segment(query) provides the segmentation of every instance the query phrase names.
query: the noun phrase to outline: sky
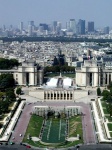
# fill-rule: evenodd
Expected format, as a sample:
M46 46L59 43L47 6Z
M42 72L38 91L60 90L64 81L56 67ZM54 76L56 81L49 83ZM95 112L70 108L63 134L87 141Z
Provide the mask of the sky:
M18 26L21 21L26 25L28 24L28 21L32 20L36 23L34 24L37 25L40 23L46 23L50 24L54 21L58 21L62 22L62 25L65 26L66 22L70 20L71 19L76 19L77 22L79 19L83 19L86 20L86 24L89 21L94 21L95 23L95 27L101 27L108 26L112 27L112 21L111 17L112 13L112 0L0 0L0 26L4 25L8 26L11 25Z

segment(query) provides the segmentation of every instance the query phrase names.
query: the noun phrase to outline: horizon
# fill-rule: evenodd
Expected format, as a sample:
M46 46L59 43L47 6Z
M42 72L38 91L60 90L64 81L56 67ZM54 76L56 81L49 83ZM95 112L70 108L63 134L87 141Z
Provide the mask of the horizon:
M108 2L105 0L83 0L85 1L77 0L58 0L54 1L50 0L24 0L14 0L8 1L10 0L4 0L6 1L1 0L0 11L0 27L4 25L7 26L13 25L14 26L18 26L20 22L24 22L24 25L27 26L28 22L29 21L33 20L34 21L36 26L40 23L43 23L52 24L52 22L56 20L57 21L62 22L62 26L64 27L69 20L73 18L74 20L75 18L76 22L80 19L85 20L87 25L88 20L89 21L93 21L95 22L95 26L96 28L100 27L104 27L107 26L112 27L112 23L109 15L111 14L112 10L111 8L112 2L111 0L108 0Z

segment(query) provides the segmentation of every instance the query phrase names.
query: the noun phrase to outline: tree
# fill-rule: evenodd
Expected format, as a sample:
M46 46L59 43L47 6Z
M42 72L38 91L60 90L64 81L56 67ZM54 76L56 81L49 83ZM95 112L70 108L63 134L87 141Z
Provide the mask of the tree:
M112 86L110 89L110 94L112 97Z
M101 90L98 86L97 91L97 96L101 96Z
M8 100L6 100L2 102L2 108L1 106L2 113L8 112L9 103Z
M104 100L107 100L110 95L110 92L107 90L103 90L102 95Z
M53 66L59 65L58 59L55 57L54 56Z
M22 91L21 88L22 87L18 87L16 90L16 94L19 95L20 95Z
M10 68L13 68L14 66L18 66L19 64L18 60L14 59L10 59L9 62L10 60Z
M112 103L112 96L109 94L107 98L107 101L110 103Z
M107 87L108 89L112 88L112 80Z
M2 89L6 89L12 87L10 88L14 87L15 84L14 79L12 74L1 74L0 77L0 88Z
M6 99L10 102L12 102L16 100L16 97L13 89L8 89L6 92Z
M8 60L10 59L0 58L0 69L12 69L14 66L18 66L19 65L18 60L14 59L12 59Z

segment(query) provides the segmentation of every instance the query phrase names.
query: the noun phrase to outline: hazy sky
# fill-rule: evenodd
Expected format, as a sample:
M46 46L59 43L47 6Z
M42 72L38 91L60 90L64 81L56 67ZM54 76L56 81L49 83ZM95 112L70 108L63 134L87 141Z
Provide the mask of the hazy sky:
M4 25L2 24L8 25L12 24L15 25L19 25L19 24L22 20L26 26L28 23L28 21L33 20L35 21L35 25L37 25L41 22L42 23L48 23L50 24L55 20L62 22L63 26L65 26L65 23L70 20L69 19L73 18L77 20L76 21L79 19L84 19L87 21L94 21L96 27L111 26L112 26L112 0L0 0L0 26Z

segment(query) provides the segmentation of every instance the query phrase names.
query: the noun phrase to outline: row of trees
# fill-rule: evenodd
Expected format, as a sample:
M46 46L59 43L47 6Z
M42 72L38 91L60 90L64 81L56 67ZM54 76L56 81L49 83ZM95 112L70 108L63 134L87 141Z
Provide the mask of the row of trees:
M14 92L14 89L10 89L12 88L8 89L7 90L2 96L2 94L0 91L0 97L1 95L0 100L0 114L7 113L9 110L9 106L12 102L16 101L16 96Z
M49 66L45 67L44 72L47 73L51 73L49 72L56 73L61 71L62 72L75 72L75 67L65 65L63 66L56 65L58 66Z
M112 39L91 39L86 37L82 38L80 38L74 37L76 38L72 37L66 37L60 36L62 37L58 36L60 37L56 36L58 37L43 37L39 36L41 37L35 37L37 36L33 37L21 36L17 37L9 37L11 38L7 37L1 37L0 40L3 40L5 42L9 42L16 41L20 42L27 41L31 42L38 41L47 41L62 42L92 42L101 43L105 43L112 42Z
M14 90L15 83L13 77L13 75L11 74L1 74L0 77L0 114L3 114L9 111L9 109L8 109L10 104L15 101L16 101L16 96Z
M12 69L14 67L19 65L19 64L18 60L14 59L12 59L8 60L10 59L0 58L0 69L4 70L5 69Z

